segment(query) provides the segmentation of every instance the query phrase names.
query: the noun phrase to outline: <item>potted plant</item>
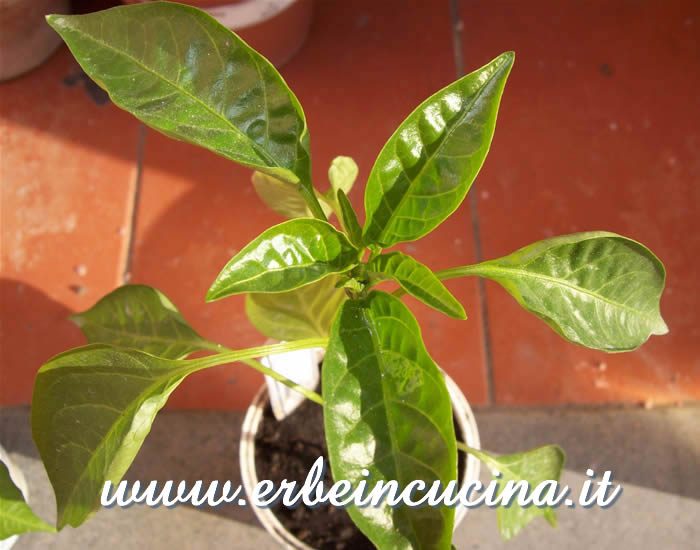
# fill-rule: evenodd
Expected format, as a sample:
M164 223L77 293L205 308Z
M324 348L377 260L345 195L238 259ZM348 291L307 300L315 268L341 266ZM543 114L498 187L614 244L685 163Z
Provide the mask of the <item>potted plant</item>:
M241 361L298 391L321 408L332 477L356 488L364 481L446 487L457 478L458 451L468 453L499 472L501 481L527 481L531 486L558 479L565 459L558 446L549 445L519 454L497 457L457 439L447 382L423 344L418 323L399 297L406 292L447 315L465 320L465 311L441 281L475 275L497 281L526 309L572 343L613 353L635 349L652 335L668 332L658 308L665 279L664 265L647 248L631 239L601 231L562 236L535 243L502 258L435 272L403 252L384 250L429 234L460 205L485 159L493 134L499 101L515 57L510 51L431 96L402 122L380 153L365 185L365 222L363 228L346 196L357 174L352 160L337 158L330 170L331 190L320 194L311 183L309 135L301 106L272 65L216 21L195 8L171 3L146 3L80 16L50 16L47 21L63 38L88 75L108 91L114 103L169 136L200 145L254 170L253 182L263 201L291 219L267 229L241 249L223 268L206 295L207 302L247 292L246 308L252 323L265 334L285 342L238 350L228 349L195 333L166 295L151 287L130 284L113 291L89 310L72 316L90 343L52 358L37 373L32 403L32 433L57 498L57 528L80 525L98 509L105 482L118 483L135 457L156 415L178 384L190 373L216 365ZM455 509L447 506L391 507L386 504L346 508L355 525L377 548L451 548ZM326 348L321 375L322 397L258 362L259 357L316 347ZM538 515L556 525L555 509L547 506L521 506L498 507L499 529L508 539ZM393 294L373 288L384 280L399 283ZM340 229L328 222L330 214L337 216ZM186 359L199 350L211 355Z

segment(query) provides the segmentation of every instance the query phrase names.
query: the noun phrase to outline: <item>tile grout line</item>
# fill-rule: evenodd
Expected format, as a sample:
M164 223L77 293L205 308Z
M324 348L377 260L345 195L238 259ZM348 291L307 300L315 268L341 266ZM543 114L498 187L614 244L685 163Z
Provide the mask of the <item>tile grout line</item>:
M488 404L491 406L495 404L493 367L491 339L488 318L488 306L486 296L485 281L477 276L478 293L483 333L485 372L484 371ZM462 42L462 35L464 26L459 7L459 0L449 0L450 21L452 26L452 37L457 79L465 75ZM481 242L478 205L475 193L473 192L468 194L470 210L472 219L472 231L476 262L479 263L483 261L483 254Z
M131 272L132 260L136 229L137 216L141 187L143 168L143 163L146 134L146 124L140 123L137 148L137 162L133 196L131 204L131 213L127 237L126 254L122 274L122 284L127 284L131 277Z

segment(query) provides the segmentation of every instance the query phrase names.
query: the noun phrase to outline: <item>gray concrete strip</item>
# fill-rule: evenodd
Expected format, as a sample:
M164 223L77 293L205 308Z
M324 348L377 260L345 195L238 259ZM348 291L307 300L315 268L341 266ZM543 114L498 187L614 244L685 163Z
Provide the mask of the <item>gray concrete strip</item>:
M560 507L558 529L552 529L543 519L537 519L512 541L505 542L498 535L495 511L485 508L472 509L456 532L455 544L459 550L494 549L625 549L646 550L695 548L700 537L700 407L692 406L675 409L554 408L550 409L488 409L476 411L484 448L497 453L512 453L548 443L558 443L567 453L567 466L562 481L570 486L576 499L590 467L598 474L610 469L624 492L611 508ZM18 550L56 550L136 548L183 550L221 547L262 550L278 548L258 525L251 510L229 505L215 509L180 506L173 509L140 507L104 509L78 529L66 528L59 534L25 534L14 547ZM240 482L237 458L239 430L243 415L239 412L219 412L165 411L160 414L142 450L127 475L128 480L202 480L205 484L214 480ZM42 518L52 520L54 504L51 489L30 436L28 407L0 408L0 441L23 469L30 486L32 506ZM482 482L488 483L488 472L483 473Z

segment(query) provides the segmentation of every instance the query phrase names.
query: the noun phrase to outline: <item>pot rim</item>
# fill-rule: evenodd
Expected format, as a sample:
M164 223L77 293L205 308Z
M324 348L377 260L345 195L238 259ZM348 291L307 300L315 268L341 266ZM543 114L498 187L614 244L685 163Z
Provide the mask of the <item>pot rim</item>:
M256 393L246 413L241 430L241 442L239 448L240 471L245 492L249 496L259 481L255 466L255 436L262 420L264 408L268 400L268 390L264 383ZM471 408L464 394L451 377L441 369L451 398L453 413L462 431L465 443L472 448L480 448L478 428ZM298 539L284 527L278 518L270 509L252 506L253 511L267 532L283 547L289 550L316 550ZM479 481L480 463L473 455L468 455L463 477L461 481L462 486L468 481ZM466 507L460 506L455 510L454 529L462 522L468 511Z

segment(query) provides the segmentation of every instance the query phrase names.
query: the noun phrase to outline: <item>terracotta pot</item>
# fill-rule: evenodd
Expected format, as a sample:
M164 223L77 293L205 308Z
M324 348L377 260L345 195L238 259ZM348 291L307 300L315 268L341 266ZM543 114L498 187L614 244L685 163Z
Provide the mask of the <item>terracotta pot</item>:
M243 484L246 494L250 495L259 481L255 465L255 439L263 417L263 412L268 403L268 395L267 388L264 384L255 396L252 403L248 409L242 426L239 453L240 466ZM464 441L468 445L474 448L480 448L480 442L476 422L471 409L464 395L456 384L447 374L443 372L452 403L453 413L462 432ZM299 540L287 530L269 508L260 508L253 506L253 511L268 533L284 548L291 550L315 550ZM461 484L479 479L480 462L469 454ZM455 517L455 530L465 517L468 509L461 506L456 508Z
M181 2L202 8L224 25L234 31L251 46L279 68L291 59L302 46L309 32L313 10L313 0L186 0ZM151 0L123 0L127 3L139 3Z
M70 0L0 0L0 81L16 77L38 66L50 56L62 42L60 37L45 21L45 15L53 13L70 14Z

